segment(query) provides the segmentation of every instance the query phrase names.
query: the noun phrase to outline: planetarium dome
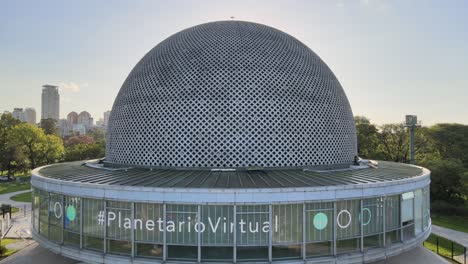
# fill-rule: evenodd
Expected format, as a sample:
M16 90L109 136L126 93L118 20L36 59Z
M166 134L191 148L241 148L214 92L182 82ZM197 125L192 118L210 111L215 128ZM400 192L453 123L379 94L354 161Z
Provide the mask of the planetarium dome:
M327 65L310 49L292 36L273 28L256 23L236 21L220 21L195 26L177 33L163 41L146 54L130 73L120 90L113 106L109 121L106 151L106 166L120 166L125 165L160 168L243 168L248 167L283 168L324 166L328 167L349 166L357 154L356 134L352 111L346 96L339 82Z
M355 159L357 154L356 135L352 111L341 85L326 64L312 51L296 39L276 29L255 23L234 21L223 21L200 25L181 31L157 45L132 70L118 93L108 122L106 158L46 165L31 171L32 201L31 226L32 236L40 245L64 256L86 263L264 263L316 263L357 264L383 260L420 245L431 234L430 203L430 170L417 166L392 162Z

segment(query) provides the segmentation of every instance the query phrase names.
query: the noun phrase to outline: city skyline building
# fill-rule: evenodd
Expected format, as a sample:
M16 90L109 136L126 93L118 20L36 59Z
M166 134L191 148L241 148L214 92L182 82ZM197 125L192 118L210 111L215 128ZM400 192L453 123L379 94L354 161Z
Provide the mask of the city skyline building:
M36 110L34 108L28 107L24 109L24 121L30 124L37 124L37 118L36 120L37 115L36 114Z
M104 115L103 122L103 126L106 127L107 127L109 120L109 118L111 111L105 111L103 117Z
M74 111L70 112L67 116L67 120L71 125L79 123L78 122L78 113Z
M21 121L22 122L26 121L25 120L25 118L23 108L14 108L12 114L13 117Z
M78 114L77 123L77 124L81 124L89 128L92 127L94 122L92 117L90 113L86 111L83 111Z
M27 123L36 125L36 112L34 108L26 107L28 108L14 108L13 113L12 111L12 116L16 118L22 122L27 122Z
M60 98L58 86L50 85L43 85L41 99L41 119L47 119L51 118L56 120L57 122L60 118Z

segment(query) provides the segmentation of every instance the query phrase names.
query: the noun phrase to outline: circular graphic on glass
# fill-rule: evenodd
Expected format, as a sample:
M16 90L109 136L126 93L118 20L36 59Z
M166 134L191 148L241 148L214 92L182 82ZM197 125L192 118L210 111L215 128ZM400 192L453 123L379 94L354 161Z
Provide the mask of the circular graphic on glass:
M76 215L76 208L75 210L74 206L70 205L67 208L66 212L66 216L69 221L73 221L75 219Z
M359 217L359 221L362 221L363 221L363 226L367 226L370 223L372 216L371 212L369 208L363 208L362 210L362 214L360 212ZM367 212L367 221L364 221L365 218L364 217L364 212ZM361 219L361 214L362 216L362 220Z
M328 218L326 214L322 213L318 213L314 216L313 221L313 223L314 227L318 230L322 230L326 228L328 222Z

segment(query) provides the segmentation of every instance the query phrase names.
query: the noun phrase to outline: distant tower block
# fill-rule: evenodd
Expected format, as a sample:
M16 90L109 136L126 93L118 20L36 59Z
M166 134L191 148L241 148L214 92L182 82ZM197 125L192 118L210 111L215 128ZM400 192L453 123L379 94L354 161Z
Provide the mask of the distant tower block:
M42 104L41 119L47 119L51 118L56 120L58 121L59 119L60 107L60 97L58 89L58 86L48 85L43 85L42 94Z

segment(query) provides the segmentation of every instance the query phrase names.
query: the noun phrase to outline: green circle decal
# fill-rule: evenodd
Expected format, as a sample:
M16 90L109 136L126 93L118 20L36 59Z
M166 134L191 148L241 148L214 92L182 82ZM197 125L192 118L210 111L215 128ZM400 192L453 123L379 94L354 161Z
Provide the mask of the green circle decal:
M328 219L327 215L323 213L318 213L314 216L313 221L313 223L314 227L318 230L322 230L326 228L327 227Z
M69 221L73 221L75 219L76 215L76 208L75 210L74 206L70 205L67 208L66 213L66 217L67 217Z

